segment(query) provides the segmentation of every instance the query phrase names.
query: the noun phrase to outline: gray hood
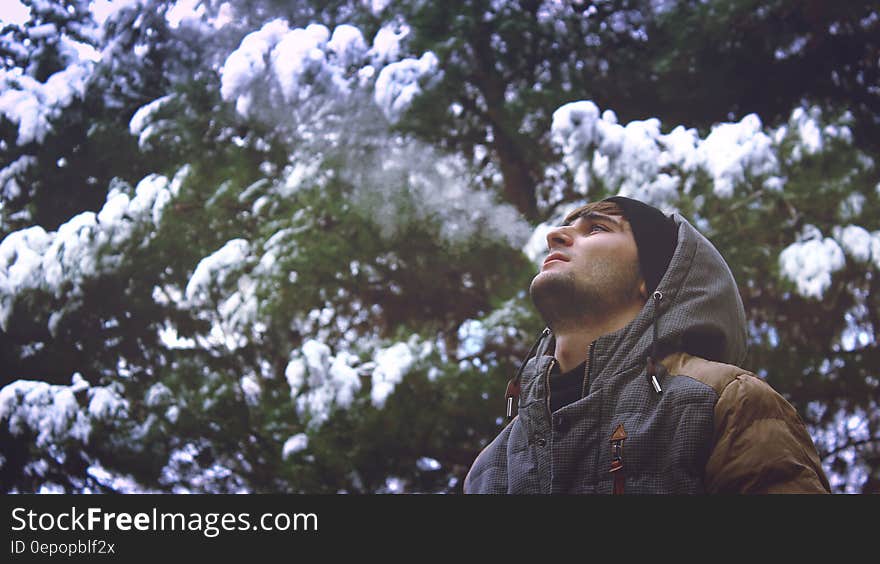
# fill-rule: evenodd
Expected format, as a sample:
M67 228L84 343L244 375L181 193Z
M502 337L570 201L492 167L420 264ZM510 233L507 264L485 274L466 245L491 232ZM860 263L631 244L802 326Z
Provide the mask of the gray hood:
M747 351L747 328L743 304L731 271L715 247L686 220L677 213L672 217L678 225L678 242L668 268L656 290L662 294L657 311L658 358L662 358L669 353L683 351L706 359L729 364L742 364ZM625 371L640 363L644 365L651 351L656 300L650 297L637 317L624 328L596 339L592 348L590 389L601 386L603 380ZM555 341L552 332L546 331L537 348L537 366L533 363L525 373L540 371L553 353Z

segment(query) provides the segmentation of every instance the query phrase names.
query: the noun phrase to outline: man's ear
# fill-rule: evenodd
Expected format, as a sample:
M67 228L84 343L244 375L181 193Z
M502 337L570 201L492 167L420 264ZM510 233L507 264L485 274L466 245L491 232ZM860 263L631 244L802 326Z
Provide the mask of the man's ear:
M646 283L644 279L640 282L639 289L639 294L643 301L647 302L648 295Z

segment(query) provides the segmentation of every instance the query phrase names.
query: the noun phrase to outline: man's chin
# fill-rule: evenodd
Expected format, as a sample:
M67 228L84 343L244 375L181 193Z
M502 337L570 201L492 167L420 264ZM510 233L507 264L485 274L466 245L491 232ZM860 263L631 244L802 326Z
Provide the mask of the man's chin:
M572 305L574 286L571 276L564 273L548 272L541 272L533 278L530 288L530 295L537 310L548 323L552 321Z
M562 272L558 272L551 269L540 271L533 279L530 287L530 291L539 290L546 286L550 288L557 288L549 291L560 291L556 286L567 287L571 287L573 283L572 277L570 273Z

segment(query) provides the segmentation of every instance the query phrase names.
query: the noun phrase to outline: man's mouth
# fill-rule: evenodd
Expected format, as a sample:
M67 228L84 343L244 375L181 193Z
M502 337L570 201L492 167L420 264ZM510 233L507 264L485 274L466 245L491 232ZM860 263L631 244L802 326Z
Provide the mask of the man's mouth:
M554 252L547 256L543 264L545 266L553 261L557 261L568 262L570 259L563 254L558 252Z

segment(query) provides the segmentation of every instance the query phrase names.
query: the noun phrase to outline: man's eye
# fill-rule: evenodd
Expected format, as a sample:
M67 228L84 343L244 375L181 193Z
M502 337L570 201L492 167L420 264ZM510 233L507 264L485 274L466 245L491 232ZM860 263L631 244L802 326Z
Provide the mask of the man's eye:
M589 231L592 232L598 230L604 231L608 231L608 229L601 225L597 224L591 226Z

